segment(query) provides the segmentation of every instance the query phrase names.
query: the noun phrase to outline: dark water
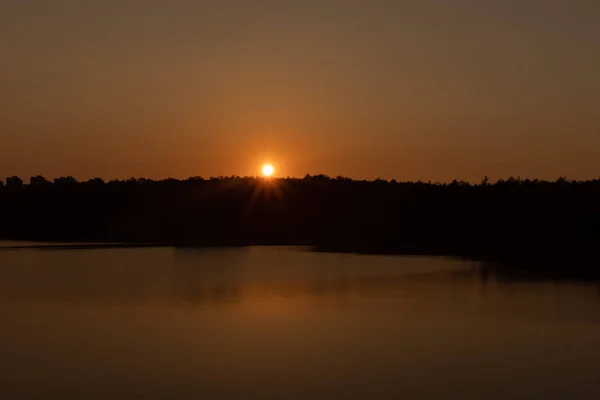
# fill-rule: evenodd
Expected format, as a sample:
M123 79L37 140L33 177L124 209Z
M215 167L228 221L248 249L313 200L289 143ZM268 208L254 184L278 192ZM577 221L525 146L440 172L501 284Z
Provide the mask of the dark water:
M227 399L477 398L529 399L536 398L600 398L600 290L596 284L509 279L468 262L426 257L381 257L311 253L300 249L259 248L220 250L142 249L52 250L0 250L0 399L52 398L111 399Z

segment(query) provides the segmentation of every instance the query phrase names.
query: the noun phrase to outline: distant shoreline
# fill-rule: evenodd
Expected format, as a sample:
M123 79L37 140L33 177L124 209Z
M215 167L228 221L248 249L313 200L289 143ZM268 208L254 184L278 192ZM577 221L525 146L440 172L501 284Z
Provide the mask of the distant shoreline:
M282 247L306 247L312 252L319 253L344 254L353 254L365 256L431 257L445 257L480 262L494 266L507 273L519 274L524 273L533 276L542 275L557 281L571 279L589 281L600 281L600 270L597 266L600 261L600 256L590 253L583 255L572 254L568 255L558 254L553 257L543 253L535 254L523 254L511 257L494 257L490 255L473 255L423 251L373 250L325 247L319 246L302 246L286 245ZM7 251L32 250L60 251L71 250L99 250L122 249L151 248L196 249L236 249L252 247L281 247L277 245L230 245L226 246L186 245L151 243L101 243L47 242L32 244L24 244L32 242L23 241L24 245L3 245L0 239L0 252ZM15 243L20 241L6 240Z
M61 250L74 250L97 249L135 248L172 247L170 246L161 244L143 243L75 243L71 242L67 243L57 242L47 242L38 244L8 245L3 245L1 240L0 243L0 251L5 250L47 249L50 250L54 249ZM20 241L11 240L7 240L7 242L15 243ZM22 241L25 243L32 243L28 241Z
M93 249L161 247L192 248L214 248L260 246L306 246L317 252L348 253L377 255L444 256L498 263L510 269L524 267L529 269L599 274L600 264L600 181L571 181L561 178L554 182L513 178L492 183L485 179L477 185L457 181L446 183L379 181L356 181L342 177L310 176L300 179L293 178L266 180L254 178L226 177L206 180L201 179L153 181L142 179L123 181L58 182L51 183L38 179L29 185L13 179L0 189L0 238L24 242L7 244L8 248L53 249Z

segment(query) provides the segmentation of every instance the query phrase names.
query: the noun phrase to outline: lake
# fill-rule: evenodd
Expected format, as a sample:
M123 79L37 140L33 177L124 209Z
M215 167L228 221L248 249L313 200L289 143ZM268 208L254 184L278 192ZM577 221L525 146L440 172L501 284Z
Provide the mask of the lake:
M600 286L596 283L551 281L529 276L507 275L480 263L445 258L372 256L315 253L302 248L256 248L230 249L122 248L104 249L40 249L0 250L0 398L5 399L262 399L364 399L387 398L501 399L600 398Z

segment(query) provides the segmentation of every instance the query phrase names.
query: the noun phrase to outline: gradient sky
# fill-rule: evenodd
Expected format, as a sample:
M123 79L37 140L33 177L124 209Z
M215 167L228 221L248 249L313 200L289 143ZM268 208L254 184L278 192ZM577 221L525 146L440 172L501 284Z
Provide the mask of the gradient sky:
M578 179L600 177L600 1L591 0L157 0L1 0L0 9L0 176L41 174L50 177L72 174L78 178L174 177L257 174L264 160L275 162L279 175L302 176L307 173L405 180L450 180L454 178L477 181L486 174L493 178L515 176L553 179L562 175Z

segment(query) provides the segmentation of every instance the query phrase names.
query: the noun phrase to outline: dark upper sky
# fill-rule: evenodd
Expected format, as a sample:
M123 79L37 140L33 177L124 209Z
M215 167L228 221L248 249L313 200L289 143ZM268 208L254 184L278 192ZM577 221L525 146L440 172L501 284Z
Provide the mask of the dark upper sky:
M179 0L1 0L0 11L0 176L42 174L50 177L69 174L82 179L89 177L173 177L256 174L265 159L276 163L280 175L299 176L318 173L356 177L436 180L463 179L476 181L486 174L493 178L509 176L555 178L560 175L581 179L600 177L600 1L594 0Z

